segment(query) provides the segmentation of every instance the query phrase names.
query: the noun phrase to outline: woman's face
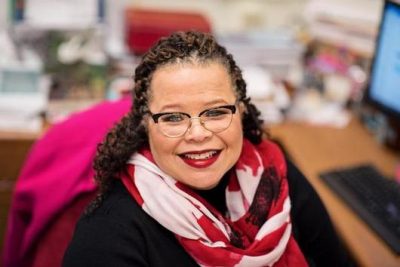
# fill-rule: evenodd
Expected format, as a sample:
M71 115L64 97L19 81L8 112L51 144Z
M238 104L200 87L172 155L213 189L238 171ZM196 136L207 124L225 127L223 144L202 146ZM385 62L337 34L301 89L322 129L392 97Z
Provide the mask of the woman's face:
M151 117L147 118L149 145L155 161L160 169L175 179L195 189L209 189L216 186L225 173L236 163L241 152L243 137L241 118L242 109L237 106L237 110L229 127L221 132L215 133L209 131L202 126L198 120L193 120L190 128L183 136L171 138L164 135ZM236 98L229 74L220 63L213 63L201 65L189 63L185 64L176 64L164 66L154 72L151 84L151 96L149 102L149 108L152 113L169 112L184 112L196 118L202 110L216 107L235 104Z

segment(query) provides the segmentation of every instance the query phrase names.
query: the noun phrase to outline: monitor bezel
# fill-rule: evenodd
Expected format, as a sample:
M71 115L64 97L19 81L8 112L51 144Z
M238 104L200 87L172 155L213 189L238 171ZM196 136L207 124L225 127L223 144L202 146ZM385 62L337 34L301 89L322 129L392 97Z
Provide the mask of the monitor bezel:
M391 0L385 0L384 5L381 12L380 22L378 30L378 33L376 37L374 52L369 71L368 81L366 89L365 99L367 103L374 107L379 111L388 116L390 120L394 120L400 124L400 111L397 111L385 105L372 97L372 76L374 69L376 65L377 55L378 55L381 43L383 23L385 13L387 9L388 5L395 5L400 11L400 2L395 1Z

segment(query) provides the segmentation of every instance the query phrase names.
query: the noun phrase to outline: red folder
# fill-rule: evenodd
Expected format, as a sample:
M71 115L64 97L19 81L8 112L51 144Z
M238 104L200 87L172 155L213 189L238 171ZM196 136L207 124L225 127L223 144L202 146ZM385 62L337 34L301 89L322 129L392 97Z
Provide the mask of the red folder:
M145 53L154 43L158 41L160 37L168 36L173 32L177 31L196 30L204 32L211 32L211 26L206 17L199 13L191 12L172 11L140 9L136 8L130 8L125 11L126 35L126 43L130 51L131 52L138 55Z

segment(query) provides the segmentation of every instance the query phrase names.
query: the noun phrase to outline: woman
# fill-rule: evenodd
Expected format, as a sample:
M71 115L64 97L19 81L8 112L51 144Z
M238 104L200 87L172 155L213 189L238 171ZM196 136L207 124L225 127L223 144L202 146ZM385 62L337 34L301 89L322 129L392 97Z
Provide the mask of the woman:
M78 223L74 237L64 257L64 266L301 266L347 266L347 260L341 248L325 210L316 194L299 171L290 162L286 162L279 148L271 142L263 139L262 122L259 118L259 113L246 94L246 85L238 67L230 54L209 35L197 32L179 32L161 40L145 54L135 72L134 102L131 110L114 129L99 147L95 163L96 179L101 192Z

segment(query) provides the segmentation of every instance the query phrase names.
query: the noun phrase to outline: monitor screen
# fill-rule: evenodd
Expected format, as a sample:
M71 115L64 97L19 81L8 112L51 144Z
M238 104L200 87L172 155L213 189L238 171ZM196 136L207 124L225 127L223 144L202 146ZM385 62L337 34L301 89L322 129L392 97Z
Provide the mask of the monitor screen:
M380 108L384 113L393 115L400 119L400 4L387 0L385 3L382 15L381 23L375 50L375 57L371 67L370 80L368 91L368 99Z

